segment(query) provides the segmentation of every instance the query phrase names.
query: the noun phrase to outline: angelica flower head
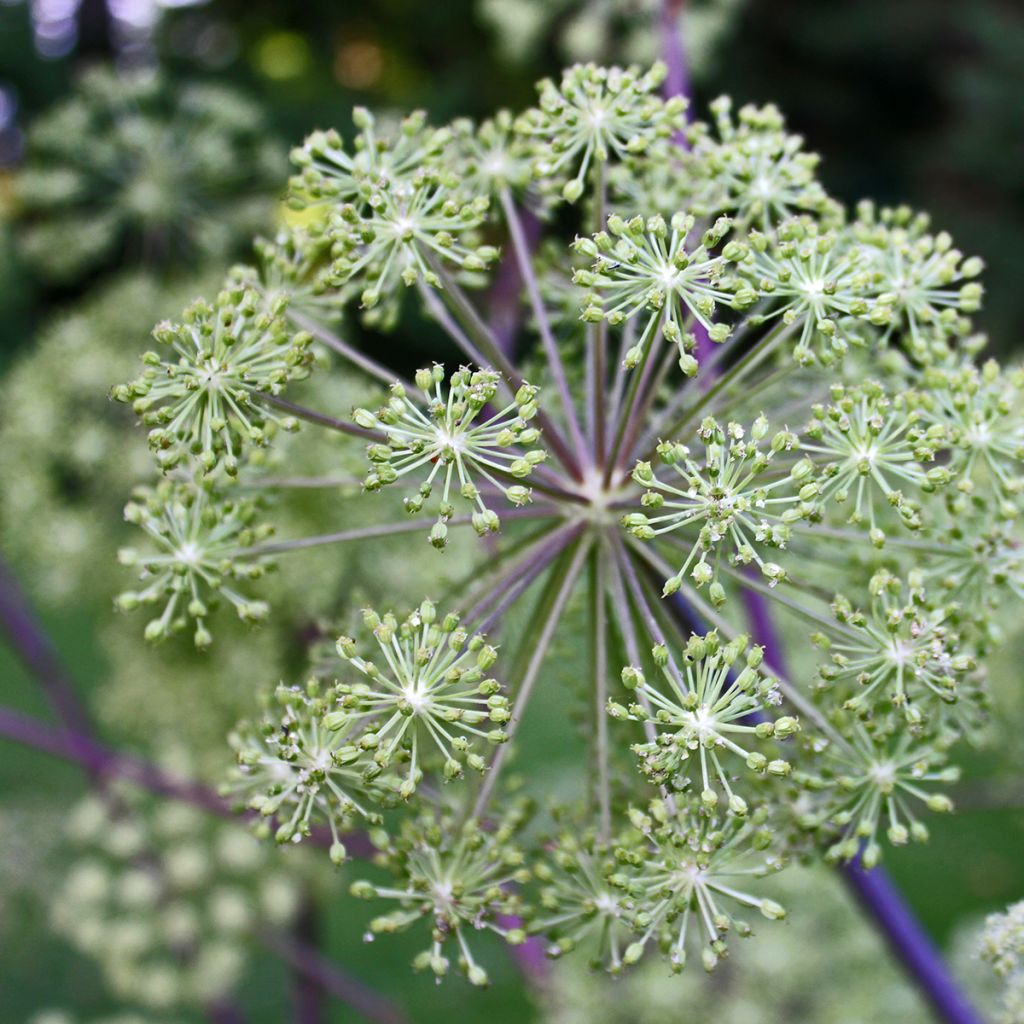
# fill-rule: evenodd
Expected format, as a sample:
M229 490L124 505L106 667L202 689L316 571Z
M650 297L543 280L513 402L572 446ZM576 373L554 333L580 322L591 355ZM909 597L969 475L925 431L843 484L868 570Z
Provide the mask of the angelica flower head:
M355 638L343 635L337 642L338 655L366 681L339 681L337 707L326 716L323 724L327 730L360 730L354 746L366 753L376 772L398 765L404 778L398 790L405 799L413 795L426 770L437 766L446 782L462 776L465 765L481 773L487 768L481 747L503 743L507 738L503 728L510 716L507 699L500 692L500 682L487 674L497 660L497 650L480 634L471 634L459 625L458 615L439 616L432 602L426 601L401 622L391 612L381 616L369 609L364 614L364 626L379 650L363 658Z
M585 320L606 318L610 324L620 325L642 311L647 317L639 341L626 352L625 364L630 370L647 360L657 331L679 348L681 366L689 376L697 372L697 360L690 354L696 343L692 334L684 334L683 328L691 318L707 329L712 341L725 342L730 330L725 323L712 323L717 303L731 302L731 289L721 278L729 263L741 255L744 249L727 245L721 254L714 253L729 227L728 219L720 219L697 240L687 242L695 222L693 217L675 213L669 225L661 215L648 218L635 217L627 222L615 214L608 219L608 232L575 241L576 250L595 260L592 270L577 270L573 282L595 290L581 317Z
M921 808L940 813L952 812L954 806L948 795L933 787L957 782L960 770L946 763L952 737L940 735L922 738L904 730L891 736L877 729L873 732L858 722L853 727L851 740L826 751L824 778L813 781L813 788L824 787L829 795L819 810L801 817L801 824L836 837L826 852L826 859L848 861L859 856L866 868L874 867L881 858L880 829L893 846L902 846L910 840L926 842L929 831L916 812Z
M148 264L184 263L206 255L223 258L269 221L268 189L277 188L285 167L282 149L267 131L259 110L240 94L215 85L174 85L160 76L137 73L116 74L98 67L83 75L72 98L38 120L28 139L29 160L17 179L24 225L22 236L24 250L42 275L69 282L119 251Z
M629 513L622 521L626 529L641 540L652 540L664 534L680 534L680 545L687 554L678 572L664 584L666 594L676 592L688 577L698 588L712 583L712 602L722 605L726 597L719 578L723 553L733 565L756 565L771 587L786 578L785 568L765 556L788 545L791 523L815 517L817 488L812 480L813 466L806 460L795 459L800 442L790 430L777 432L766 446L769 427L763 416L754 422L749 432L737 422L722 426L710 416L702 422L696 434L705 446L702 459L681 443L662 442L656 449L662 463L673 471L667 479L657 475L649 462L639 462L633 472L633 480L648 488L641 501L648 512ZM787 460L788 464L780 473L772 463Z
M723 95L711 103L714 125L697 124L690 129L692 174L702 185L695 198L698 208L710 215L728 214L744 227L752 226L766 231L793 215L807 212L827 216L835 205L816 177L819 155L804 150L802 137L787 133L781 112L772 104L761 107L746 103L734 115L732 101Z
M563 199L573 203L582 195L588 174L614 157L621 160L632 154L642 153L656 139L667 137L682 128L685 103L679 96L664 102L655 92L665 74L665 66L657 63L644 75L638 69L604 68L591 64L578 64L564 72L559 85L549 79L540 82L539 105L526 111L516 122L517 130L532 141L535 147L535 173L538 178L560 182Z
M195 643L204 647L213 641L204 621L221 598L228 600L243 621L261 622L269 612L267 603L247 597L237 586L260 578L267 569L267 562L245 557L244 550L271 533L273 528L258 521L259 507L256 501L227 497L214 488L178 481L165 481L153 488L139 488L133 501L125 507L125 520L146 532L148 548L121 548L118 558L123 565L138 568L142 589L121 593L116 602L123 612L163 604L160 614L146 625L146 639L157 641L183 629L189 620L195 623Z
M451 137L451 130L432 128L426 124L426 112L417 111L406 117L396 126L385 126L383 132L373 114L360 106L353 111L353 119L358 130L349 146L336 130L316 131L306 138L303 146L292 150L291 161L299 170L290 183L289 205L298 210L321 207L328 211L336 205L353 202L365 205L373 189L399 185L413 177L422 167L430 166L440 158Z
M578 821L570 821L544 849L544 854L533 867L533 872L540 885L537 900L538 905L529 922L529 930L545 937L547 955L555 960L582 946L593 968L606 967L613 975L623 969L623 954L630 940L626 900L620 888L613 884L612 877L617 868L613 844L598 837L592 829L580 828Z
M56 929L80 952L96 962L114 994L155 1010L198 1007L223 997L233 989L245 972L251 940L262 927L288 925L299 908L299 884L292 874L272 864L267 850L236 825L219 822L198 809L178 804L156 806L129 787L119 787L106 798L88 797L76 807L69 823L69 835L78 856L53 897L51 916Z
M412 962L416 970L431 970L439 980L448 974L453 960L474 986L486 986L489 981L487 970L473 957L472 934L486 929L499 935L513 945L526 941L525 931L508 921L521 911L521 899L515 887L529 880L524 854L515 841L527 820L528 808L521 803L512 803L491 828L485 829L472 817L460 823L450 815L426 813L404 822L400 832L383 847L381 861L397 875L394 886L359 880L351 886L352 895L364 899L381 899L395 902L396 910L371 920L367 939L408 930L422 922L429 927L430 941Z
M869 381L849 387L832 386L832 404L812 406L813 419L807 424L805 450L828 461L821 466L820 500L850 509L849 522L869 525L871 541L880 547L884 542L888 508L894 510L898 524L913 531L922 527L921 498L950 481L949 467L929 465L936 461L936 453L949 445L943 425L922 423L920 412L906 396L889 397L878 383Z
M362 308L371 310L385 297L390 297L399 285L411 286L421 281L434 288L442 287L443 263L468 271L483 271L499 254L493 246L478 244L472 231L482 223L490 201L484 195L466 199L456 188L457 182L450 174L434 168L420 170L411 181L375 188L364 207L349 203L332 212L327 229L337 253L331 268L336 284L359 286Z
M621 675L624 685L635 693L637 700L626 707L611 701L608 711L615 717L649 724L653 727L648 741L632 745L642 771L654 783L688 791L692 778L699 787L701 804L714 809L722 795L733 815L747 815L748 803L730 784L730 770L737 760L752 773L785 776L791 768L782 758L770 758L757 748L772 736L784 738L799 731L799 721L790 715L768 720L763 712L781 702L776 680L759 673L764 651L759 647L747 648L750 639L743 635L724 645L714 631L704 636L692 636L682 652L681 667L663 645L653 648L652 657L667 685L663 690L649 684L638 666L626 667ZM742 657L745 665L735 667Z
M743 282L737 290L736 303L745 307L765 298L771 312L752 314L752 322L759 323L776 317L799 334L792 356L803 365L817 360L828 367L845 354L849 345L862 343L858 320L869 315L869 276L860 264L859 255L842 237L833 232L822 232L815 221L802 217L785 221L769 234L750 232L746 258L739 265L738 270Z
M975 280L985 267L979 257L965 258L961 251L953 247L951 236L946 232L928 233L929 220L926 214L916 214L907 207L876 209L872 203L865 201L858 205L858 217L851 228L861 256L870 272L875 293L872 321L885 329L886 339L898 333L905 341L907 347L918 359L927 360L938 347L937 342L950 341L965 333L965 316L979 311L983 293L982 286Z
M245 807L257 811L263 820L257 827L258 834L272 831L277 843L299 842L311 835L313 825L326 825L332 838L330 857L338 865L347 857L342 835L357 823L379 824L379 808L393 801L395 788L370 765L357 744L364 726L354 719L337 728L327 726L324 720L341 694L333 687L311 678L304 687L279 685L264 701L264 714L260 720L240 722L229 738L239 768L225 786L227 792L244 800Z
M221 464L229 473L236 472L244 445L266 445L273 423L287 430L297 429L297 419L281 415L260 398L279 394L285 382L306 376L311 359L311 334L291 331L283 316L286 300L280 300L267 310L259 293L230 282L212 305L200 299L184 311L182 323L165 322L154 329L154 338L174 351L170 360L153 351L143 355L144 371L135 381L114 388L113 397L129 404L150 429L149 440L163 469L174 467L193 454L207 470Z
M345 579L333 594L369 593L376 607L414 607L410 615L367 610L361 626L339 637L333 664L318 654L311 685L281 687L263 722L235 731L240 770L231 787L283 842L329 830L334 861L346 859L346 829L367 824L393 882L357 882L356 895L393 901L370 935L423 926L430 936L415 965L443 976L456 962L476 984L487 980L471 935L482 927L517 942L532 929L558 957L576 948L617 973L657 945L677 969L696 953L710 970L725 953L728 934L749 935L748 911L777 919L783 908L758 892L757 877L783 866L771 848L844 859L855 845L872 862L883 836L924 838L917 805L946 807L928 785L953 779L944 755L986 700L977 661L995 642L990 608L1023 589L1018 563L1022 421L1019 373L975 365L973 265L913 220L850 218L816 183L814 162L772 109L715 107L718 127L693 126L688 151L677 144L684 104L654 95L662 74L579 66L542 85L538 108L484 125L433 129L417 114L393 132L357 111L355 141L316 132L299 153L291 197L304 219L255 271L239 271L229 300L196 316L258 362L228 379L233 406L218 416L194 355L150 366L137 394L171 480L220 503L258 491L319 490L295 536L260 544L235 504L198 521L206 559L175 541L200 497L151 511L158 549L147 597L168 607L153 629L175 628L190 588L228 589L272 554L353 543L353 559L319 558L318 574L367 559L372 578ZM585 723L573 816L532 832L503 800L515 742L568 710ZM382 332L400 323L421 335L417 307L460 353L453 373L434 363L403 382ZM827 651L819 673L788 672L778 649L769 676L746 631L765 641L773 607L786 612L786 645L816 644ZM380 407L328 388L278 394L296 378L340 364L391 387ZM313 450L306 430L264 455L279 409L333 433L338 449ZM406 478L406 508L361 494L349 461L364 447L371 466L362 490L383 491ZM464 563L437 568L407 554L420 528ZM501 249L516 287L479 288ZM422 598L443 584L465 621ZM335 325L360 308L366 332L345 337ZM551 785L520 761L527 791ZM307 330L331 355L313 360Z
M705 810L674 811L660 801L653 801L647 811L633 810L629 813L636 837L617 848L624 869L615 879L628 898L630 927L636 937L624 953L625 964L637 963L649 945L656 945L668 959L674 972L683 970L694 947L700 950L700 959L705 970L712 971L727 952L726 937L731 933L745 939L754 931L748 921L736 916L737 908L753 910L771 921L785 917L785 909L774 901L737 888L734 879L741 874L754 878L779 870L783 863L769 852L772 837L762 809L747 818L717 817Z
M447 523L456 512L456 500L471 510L473 528L481 535L499 530L499 515L490 506L493 496L501 495L515 507L530 501L530 490L521 483L545 458L544 450L536 446L541 432L531 423L537 412L537 389L527 384L521 385L504 408L496 411L490 406L505 383L498 372L461 367L450 375L446 392L443 366L437 364L416 374L416 384L423 397L415 402L403 384L392 385L390 401L375 412L360 408L353 414L357 425L384 432L385 442L367 447L372 469L363 486L373 492L412 473L423 478L417 490L405 499L406 512L418 514L428 502L437 508L437 520L429 535L433 546L443 548L447 542ZM438 490L437 503L430 500Z
M838 595L832 606L839 628L833 640L820 633L818 638L831 654L831 661L818 670L824 686L838 689L845 699L843 708L867 715L878 705L891 704L913 724L920 723L936 710L936 704L956 702L959 683L975 663L969 652L958 652L956 633L950 621L956 609L932 603L921 589L909 586L884 570L873 576L870 586L871 599L867 612L856 608L845 598Z

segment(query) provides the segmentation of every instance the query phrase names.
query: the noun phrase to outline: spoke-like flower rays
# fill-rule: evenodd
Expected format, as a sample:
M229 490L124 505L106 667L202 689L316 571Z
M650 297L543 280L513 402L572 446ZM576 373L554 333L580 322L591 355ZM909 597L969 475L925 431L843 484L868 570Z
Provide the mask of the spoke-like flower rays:
M530 489L516 481L524 479L546 458L542 449L535 447L541 432L530 424L537 411L537 389L524 383L506 407L494 412L489 405L498 394L502 378L496 372L463 367L453 373L444 392L444 368L437 364L416 374L416 383L423 393L423 405L413 401L402 384L392 386L390 402L376 411L356 410L355 421L362 427L384 431L387 443L370 445L367 453L373 467L364 484L372 492L415 472L423 476L417 492L404 499L407 512L417 514L439 489L438 518L429 535L432 545L443 548L447 542L447 521L454 515L456 499L472 508L472 525L479 535L496 532L500 525L499 515L490 507L490 499L499 494L516 507L530 501Z
M696 323L704 327L713 341L724 342L730 332L727 324L711 322L718 304L731 301L731 293L722 280L723 270L745 250L741 247L727 245L722 255L712 253L728 230L729 222L723 218L708 229L698 243L685 244L694 226L694 217L676 213L669 226L660 215L645 220L638 216L627 222L615 215L608 219L608 233L602 231L591 238L576 239L575 250L594 260L593 269L576 271L573 282L594 290L581 318L588 321L604 319L616 326L642 312L648 314L640 340L627 351L624 362L630 370L646 360L658 329L667 341L678 346L682 370L692 377L697 371L697 360L691 353L697 343L691 329Z
M306 377L311 359L311 334L291 331L283 316L287 301L281 298L268 310L258 292L230 281L212 305L200 299L185 311L182 323L162 323L153 330L156 340L171 348L177 361L171 361L152 351L144 356L145 369L137 380L114 388L113 398L129 403L150 429L149 440L163 469L173 468L193 454L207 471L220 464L230 473L236 473L242 446L266 444L269 421L287 429L297 429L295 417L281 416L259 398L263 395L277 396L287 381Z
M791 766L781 758L770 759L756 747L772 736L782 739L799 731L798 720L786 715L773 720L766 716L767 709L781 703L777 681L758 672L764 653L759 646L746 651L749 640L742 636L724 645L714 632L702 637L692 636L684 649L681 669L663 645L653 649L652 658L668 685L664 691L648 683L637 665L622 670L623 685L636 692L637 701L628 707L610 701L608 710L613 717L653 723L655 734L650 740L632 745L643 773L653 782L680 791L688 790L693 776L699 780L701 803L710 808L717 807L722 792L732 813L741 816L748 814L748 802L732 789L727 765L738 760L749 772L786 776ZM742 668L734 667L747 651Z
M790 463L787 469L776 472L771 463L778 453L793 453L799 444L795 435L787 431L776 433L765 450L761 445L768 432L767 420L758 419L751 428L749 441L742 426L730 422L725 429L708 417L697 431L705 446L703 464L694 458L687 445L663 443L657 447L662 462L682 478L677 486L657 476L649 463L640 462L632 473L635 481L648 489L642 500L649 513L630 513L622 520L626 528L641 540L651 540L663 534L682 531L687 555L677 574L666 582L666 593L675 593L688 575L698 587L712 583L711 598L716 605L725 602L725 591L717 577L722 554L727 551L731 562L746 565L754 563L772 587L786 576L784 568L763 556L764 548L784 549L790 537L789 525L817 514L812 503L817 491L811 480L813 468L807 460ZM698 533L692 541L685 534L690 527Z
M655 92L665 74L664 65L657 65L643 76L635 69L603 68L588 64L575 66L564 72L559 86L550 80L541 81L539 105L523 114L516 122L516 130L536 143L537 151L536 172L541 179L567 180L562 188L563 198L574 203L583 193L588 174L596 165L606 163L613 154L620 160L642 152L656 140L668 137L683 126L685 101L677 97L664 102Z
M428 601L401 623L390 613L382 617L368 610L363 621L379 648L380 663L361 656L355 638L343 636L337 642L338 654L365 678L366 682L338 683L338 707L323 719L328 730L349 730L355 722L363 728L355 742L356 749L366 752L376 771L407 761L399 791L403 797L410 798L422 777L424 767L439 758L445 780L461 777L465 764L482 773L487 764L477 747L502 743L508 738L502 727L509 719L508 700L500 694L500 683L486 674L496 661L497 651L479 634L469 635L452 613L438 619L434 606Z
M195 621L195 645L205 647L213 640L204 622L220 596L229 601L243 621L261 622L270 611L265 601L252 600L236 589L236 583L259 579L267 564L242 556L243 550L270 533L272 528L258 521L259 509L253 501L224 498L215 491L191 484L166 481L154 489L140 488L125 509L125 520L143 528L151 543L150 549L122 548L118 556L122 564L138 568L143 589L121 593L117 600L118 608L126 611L163 604L162 613L146 625L145 638L157 641L183 629L189 619Z
M394 870L399 881L396 886L380 885L363 880L352 883L352 895L366 899L382 899L396 902L397 910L371 921L369 937L405 931L421 921L430 926L430 943L412 962L417 970L431 970L439 979L449 973L453 954L460 970L476 986L488 985L487 972L475 959L469 943L473 933L486 929L500 935L511 944L520 944L527 938L522 928L508 922L521 910L521 901L514 884L528 880L525 857L514 841L526 819L526 808L514 804L491 830L485 830L472 818L460 826L444 818L439 820L428 813L404 823L401 832L383 852L383 862Z
M733 818L720 819L696 811L683 822L659 801L654 801L649 813L631 812L632 822L642 837L626 861L632 869L620 879L631 904L631 924L637 937L623 955L626 964L638 961L649 944L657 943L677 972L685 968L689 946L695 942L701 947L701 960L706 970L712 970L727 952L726 938L731 933L745 938L753 932L748 922L735 916L736 907L753 910L772 921L785 917L785 910L773 900L761 898L737 887L748 879L778 870L783 864L768 852L772 837L760 812L743 821Z

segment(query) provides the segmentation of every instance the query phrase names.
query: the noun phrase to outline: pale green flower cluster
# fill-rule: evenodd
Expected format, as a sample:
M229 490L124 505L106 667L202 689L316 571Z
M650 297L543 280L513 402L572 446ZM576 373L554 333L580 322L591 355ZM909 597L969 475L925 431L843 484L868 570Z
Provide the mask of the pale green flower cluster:
M260 246L259 266L234 268L222 293L160 332L176 356L148 358L141 379L114 392L137 406L166 479L128 512L150 539L131 556L143 578L121 605L154 604L153 640L192 624L200 646L211 641L215 597L252 621L275 602L270 568L309 548L344 546L344 559L313 556L325 590L283 602L312 621L338 614L336 595L358 585L378 611L335 639L338 659L325 658L320 634L310 676L290 673L231 737L239 767L226 786L282 844L316 836L336 864L349 858L349 828L368 828L394 883L360 880L355 894L397 901L370 935L420 928L430 936L415 966L485 984L488 971L471 937L481 927L516 943L535 933L554 957L581 946L592 961L616 973L659 950L676 971L692 961L716 969L737 939L786 914L761 883L794 858L878 863L884 848L927 838L926 812L950 812L956 742L976 736L987 705L984 664L998 639L992 611L1024 593L1019 556L1024 432L1021 372L977 360L985 341L973 329L983 267L919 214L865 204L849 212L825 193L814 158L773 108L714 103L711 123L687 122L684 101L658 95L665 71L580 64L540 84L536 107L434 128L418 113L388 131L357 110L355 138L318 130L296 152L290 199L305 223ZM580 772L554 792L540 765L520 762L515 800L507 768L525 731L571 738L580 723ZM445 335L450 351L405 381L386 332L419 339L424 317ZM487 274L500 254L518 272L519 319L493 323ZM302 517L263 502L284 489L324 492ZM769 634L772 615L782 619L799 672ZM424 532L437 550L414 556L402 536ZM378 494L402 480L409 486L403 509ZM343 401L318 376L355 382ZM363 316L364 332L347 330L347 311Z
M1019 902L1008 907L1005 913L992 915L986 919L981 945L981 956L1005 985L1000 1020L1006 1024L1017 1024L1024 1019L1024 902Z
M71 945L97 962L112 992L121 998L156 1010L203 1005L231 992L243 973L250 944L260 927L288 924L297 910L300 888L294 874L269 864L269 852L239 826L214 821L201 810L180 804L156 805L133 789L117 788L84 800L69 817L69 838L80 851L51 900L52 925Z
M213 85L181 85L147 74L119 75L98 67L83 75L74 96L35 123L28 141L28 159L17 180L18 214L23 223L22 248L39 273L65 283L98 266L115 262L142 262L154 266L194 263L196 257L229 257L251 234L267 225L271 208L269 198L284 172L282 148L271 138L258 108L234 91Z
M545 1024L674 1024L684 1007L687 1018L732 1024L799 1019L824 1024L837 1024L892 1019L918 1024L931 1020L927 1009L902 977L882 944L844 898L839 882L820 869L792 869L768 882L773 895L794 910L784 927L773 928L769 940L745 942L742 961L725 965L710 979L697 972L668 976L657 961L644 960L630 973L610 979L592 974L581 961L568 958L555 967L542 997L541 1021Z

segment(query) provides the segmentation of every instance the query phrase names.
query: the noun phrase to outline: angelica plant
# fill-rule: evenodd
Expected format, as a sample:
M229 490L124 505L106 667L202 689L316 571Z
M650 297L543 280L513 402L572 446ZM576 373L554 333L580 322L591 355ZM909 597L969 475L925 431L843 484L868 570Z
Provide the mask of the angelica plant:
M21 247L39 273L65 284L83 275L91 267L123 258L156 266L187 263L211 255L222 258L236 251L240 241L266 223L269 212L265 196L282 170L283 152L267 132L259 109L243 96L217 85L173 85L161 76L116 74L97 67L82 76L74 95L39 121L30 135L28 160L17 181L19 213L24 222Z
M792 860L880 861L887 846L926 838L926 813L951 810L952 753L985 708L983 660L993 645L992 607L1022 592L1017 544L1024 429L1019 373L976 363L980 263L907 211L844 210L817 180L817 162L774 109L714 104L714 123L687 122L683 101L656 93L664 71L576 66L540 86L538 106L484 123L432 127L417 113L389 132L358 111L354 140L320 130L296 151L289 203L303 222L260 250L262 267L236 269L214 305L198 304L176 330L179 363L149 358L139 382L115 389L153 429L158 466L169 478L134 518L163 553L137 554L143 584L120 603L162 607L152 640L194 627L200 643L226 644L207 592L256 620L264 569L303 549L350 545L381 559L405 553L376 579L385 596L327 652L319 645L308 681L285 680L231 739L239 766L224 787L284 844L324 833L334 862L349 860L347 831L366 827L391 880L358 874L353 894L392 902L369 935L421 929L425 943L413 966L487 982L485 929L515 944L536 935L553 957L575 952L615 973L660 950L675 970L695 961L711 971L735 944L787 913L760 886ZM365 455L371 470L306 536L264 531L247 502L287 484L271 467L277 444L300 453L318 430L337 435L339 459ZM529 762L508 769L540 701L568 739L576 719L588 754L576 792L549 793ZM386 362L389 329L414 327L429 318L451 345L410 381ZM510 333L490 325L488 277L500 253L518 273L521 325ZM303 404L328 352L338 374L378 397L323 409ZM797 673L762 649L765 607L784 621L791 652L820 667ZM362 349L347 337L346 319L362 318L370 341ZM526 214L541 214L544 239L536 249L527 242ZM302 488L335 488L336 474L302 478ZM444 569L464 556L461 576Z
M102 797L87 797L72 811L67 830L78 856L69 868L53 903L53 925L74 947L95 959L113 991L123 998L156 1010L202 1005L232 991L245 966L249 948L261 925L289 923L298 909L300 886L294 874L268 863L268 851L242 829L230 823L214 822L195 807L155 803L137 790L119 786Z

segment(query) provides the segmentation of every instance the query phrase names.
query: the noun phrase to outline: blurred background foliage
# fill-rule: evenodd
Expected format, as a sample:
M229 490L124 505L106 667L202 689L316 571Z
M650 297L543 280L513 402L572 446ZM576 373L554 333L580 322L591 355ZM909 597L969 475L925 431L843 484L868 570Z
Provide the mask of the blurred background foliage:
M13 561L84 692L106 738L156 757L180 732L181 714L204 699L182 756L194 774L215 779L227 754L220 739L236 718L251 711L253 693L301 670L304 643L323 627L307 611L331 607L340 616L374 593L382 559L407 557L400 545L366 547L343 565L314 556L294 561L275 581L285 613L261 631L197 657L189 645L149 650L109 610L121 578L112 556L122 541L117 511L136 472L129 419L105 400L107 385L128 375L153 323L211 285L247 246L140 259L129 243L59 281L33 267L24 243L29 206L16 184L34 124L71 96L82 70L96 64L160 68L174 85L209 83L234 88L261 112L265 143L282 154L314 126L348 128L354 103L393 113L424 107L435 122L530 104L535 80L576 59L647 61L657 55L653 0L449 0L445 3L246 0L0 0L0 548ZM1018 359L1024 304L1017 271L1024 228L1024 6L1001 0L695 0L684 16L698 107L726 90L739 101L775 102L824 159L823 180L847 203L865 197L927 209L965 252L985 258L986 306L980 319L1001 359ZM818 910L796 915L771 946L754 942L710 982L697 975L668 980L651 970L608 990L577 968L559 968L546 995L530 1000L506 958L494 957L490 993L401 974L364 942L362 907L330 900L345 879L302 878L324 896L318 937L329 956L406 1007L417 1024L462 1016L493 1021L668 1023L685 1015L731 1022L927 1020L925 1011L831 875L809 872L786 884L819 890ZM968 763L956 817L935 821L931 845L905 849L889 860L896 880L980 1000L985 998L984 970L974 962L971 941L981 916L1024 894L1024 691L1018 676L1024 638L1009 615L1011 641L993 669L996 706L988 748ZM5 744L0 762L0 1016L21 1022L52 1005L67 1008L83 1023L120 1007L93 966L50 929L50 892L70 869L71 855L61 829L84 784L73 768ZM269 1024L289 1019L287 974L277 960L253 948L237 991L248 1021ZM570 777L579 752L561 735L546 735L542 723L561 719L540 701L532 743L518 757L542 759L552 776ZM45 717L38 691L7 651L0 649L0 702ZM364 401L356 384L323 400L338 407ZM433 340L426 330L404 358L415 366ZM181 1007L156 1020L203 1020L203 1014ZM301 519L308 494L282 512ZM340 1007L329 1020L359 1019Z

